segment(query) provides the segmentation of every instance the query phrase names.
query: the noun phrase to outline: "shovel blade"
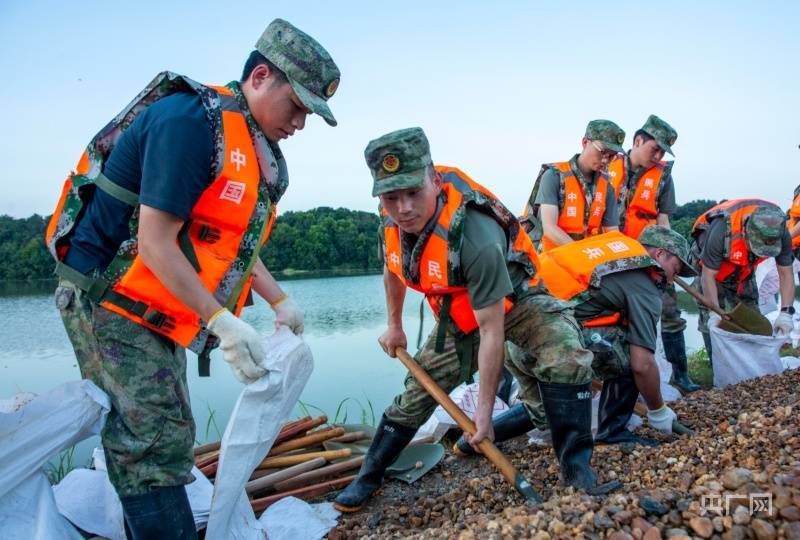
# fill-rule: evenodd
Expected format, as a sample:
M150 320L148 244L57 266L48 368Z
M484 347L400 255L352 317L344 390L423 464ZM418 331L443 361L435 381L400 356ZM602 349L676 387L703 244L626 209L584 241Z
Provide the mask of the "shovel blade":
M718 326L723 330L734 333L743 333L766 336L772 336L773 332L772 325L769 320L756 309L739 302L736 307L727 314L731 320L722 320Z

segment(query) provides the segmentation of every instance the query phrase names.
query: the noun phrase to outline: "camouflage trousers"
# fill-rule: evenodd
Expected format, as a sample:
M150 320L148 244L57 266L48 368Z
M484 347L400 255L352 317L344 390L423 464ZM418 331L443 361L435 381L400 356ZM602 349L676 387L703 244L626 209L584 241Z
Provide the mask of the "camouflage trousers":
M518 302L505 317L505 338L526 353L517 363L506 365L525 388L535 387L537 379L547 383L577 384L590 382L592 374L591 368L592 354L583 347L578 324L574 318L570 305L544 294L527 297ZM438 328L438 322L421 350L415 356L416 361L425 369L444 391L448 393L462 382L462 371L457 348L456 336L449 328L446 332L443 351L437 353L435 347ZM437 404L409 372L405 378L405 391L397 396L392 403L384 413L389 420L413 428L418 428L429 418ZM479 343L477 337L472 343L472 365L467 369L473 374L477 369Z
M144 494L156 487L178 486L192 482L193 450L195 425L192 417L186 375L186 351L170 340L145 328L122 316L98 306L72 283L61 280L55 293L55 300L76 355L82 378L90 380L108 394L112 406L101 434L110 480L120 497Z
M721 308L726 311L733 309L740 302L748 306L758 309L759 299L757 284L754 275L743 282L741 295L738 291L738 283L723 283L717 282L718 301ZM699 317L698 320L698 330L705 334L709 333L708 323L710 316L710 311L698 302ZM700 277L696 277L694 281L695 288L702 292L702 281Z
M590 336L594 333L599 334L606 345L598 347L594 352L595 345L589 345L589 351L592 356L591 366L593 377L604 381L608 379L615 378L630 372L630 359L628 346L624 339L624 331L617 326L581 329L583 343L591 344ZM517 377L519 385L518 398L525 408L535 427L544 430L549 428L536 378L524 380ZM516 377L517 372L512 366L523 364L527 361L525 352L512 344L506 342L506 365Z
M662 333L676 333L683 332L687 325L686 320L681 317L681 310L678 304L677 293L674 285L669 285L664 290L662 296L661 327Z

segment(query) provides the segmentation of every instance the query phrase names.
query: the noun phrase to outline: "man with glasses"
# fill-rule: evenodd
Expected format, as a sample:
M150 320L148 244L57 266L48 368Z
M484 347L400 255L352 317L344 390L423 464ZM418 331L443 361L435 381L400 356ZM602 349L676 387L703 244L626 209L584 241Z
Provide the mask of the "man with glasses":
M625 133L617 124L608 120L593 120L588 123L582 142L582 152L565 162L544 164L537 178L521 221L534 242L543 251L604 232L618 230L617 200L615 192L605 171L609 164L622 149Z
M621 155L610 164L608 174L618 196L620 227L623 233L637 240L646 226L656 224L666 227L670 226L670 216L676 209L674 182L671 176L673 161L662 161L666 153L673 155L672 147L678 138L675 129L656 115L650 115L645 123L634 135L633 146L629 152ZM689 378L684 334L687 322L682 318L674 285L665 287L662 299L661 332L666 359L672 364L673 371L670 383L675 386L684 394L696 391L700 387Z

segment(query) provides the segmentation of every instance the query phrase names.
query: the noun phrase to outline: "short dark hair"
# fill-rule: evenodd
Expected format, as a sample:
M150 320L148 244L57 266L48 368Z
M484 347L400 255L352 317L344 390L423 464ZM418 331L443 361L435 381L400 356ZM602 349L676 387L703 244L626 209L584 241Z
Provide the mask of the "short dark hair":
M288 80L284 72L277 67L257 50L253 50L246 61L243 70L240 82L245 82L249 77L254 69L259 65L266 65L272 74L276 77L275 82L278 83L286 83Z
M650 140L654 140L654 137L642 129L639 129L635 132L634 137L634 141L635 141L637 137L642 137L643 143L646 143L650 141Z

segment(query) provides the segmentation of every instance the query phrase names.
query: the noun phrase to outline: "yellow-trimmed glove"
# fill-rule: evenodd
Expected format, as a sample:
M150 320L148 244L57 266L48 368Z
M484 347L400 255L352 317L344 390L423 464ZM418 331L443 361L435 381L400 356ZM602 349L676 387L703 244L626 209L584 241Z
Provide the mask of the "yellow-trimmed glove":
M287 326L295 335L301 335L304 330L304 320L303 313L299 308L286 294L276 301L270 304L276 315L275 323L276 329L282 326Z
M267 370L259 365L266 357L257 332L248 324L235 316L225 308L221 308L210 318L207 326L209 330L220 339L220 345L225 361L229 363L234 374L239 381L245 384L253 383L267 373Z
M654 429L666 434L671 434L673 430L672 427L673 421L677 419L677 415L670 407L665 404L663 404L661 408L654 410L649 410L647 414L648 422Z

